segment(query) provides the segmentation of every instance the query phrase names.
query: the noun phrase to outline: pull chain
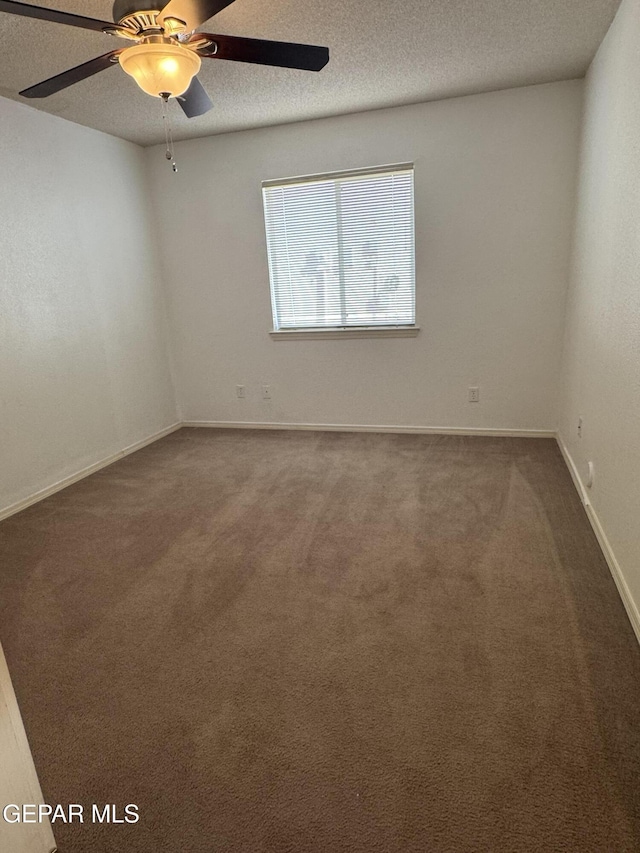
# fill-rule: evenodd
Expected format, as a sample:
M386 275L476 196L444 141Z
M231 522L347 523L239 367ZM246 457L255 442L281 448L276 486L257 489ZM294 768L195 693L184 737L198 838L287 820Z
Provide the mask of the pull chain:
M175 159L171 123L168 107L169 95L165 93L161 94L162 110L162 114L165 133L165 140L166 148L165 155L167 160L171 161L172 170L175 174L177 171L177 165Z

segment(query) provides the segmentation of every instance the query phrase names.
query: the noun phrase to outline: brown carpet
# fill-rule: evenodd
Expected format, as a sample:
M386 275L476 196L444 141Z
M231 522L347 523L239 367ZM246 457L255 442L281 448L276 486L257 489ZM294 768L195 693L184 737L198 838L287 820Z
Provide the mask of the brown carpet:
M547 440L184 429L0 524L0 631L47 802L138 804L142 820L134 826L54 825L61 853L267 853L377 853L482 853L636 851L640 850L640 651L557 447Z

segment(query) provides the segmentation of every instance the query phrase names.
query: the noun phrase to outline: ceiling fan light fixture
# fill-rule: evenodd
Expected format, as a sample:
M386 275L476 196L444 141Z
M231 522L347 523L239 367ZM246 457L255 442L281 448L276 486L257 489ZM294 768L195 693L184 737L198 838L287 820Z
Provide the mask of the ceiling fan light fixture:
M174 43L144 43L125 49L118 57L122 69L132 77L143 91L152 96L159 97L166 95L176 97L183 94L189 87L193 78L200 71L201 59L194 51Z

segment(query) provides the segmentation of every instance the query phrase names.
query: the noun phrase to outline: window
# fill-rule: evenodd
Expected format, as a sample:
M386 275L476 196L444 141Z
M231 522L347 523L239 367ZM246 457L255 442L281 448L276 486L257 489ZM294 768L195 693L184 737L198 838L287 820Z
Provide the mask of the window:
M263 196L273 314L274 332L299 331L380 330L394 328L415 328L415 291L413 165L403 165L321 176L264 182Z

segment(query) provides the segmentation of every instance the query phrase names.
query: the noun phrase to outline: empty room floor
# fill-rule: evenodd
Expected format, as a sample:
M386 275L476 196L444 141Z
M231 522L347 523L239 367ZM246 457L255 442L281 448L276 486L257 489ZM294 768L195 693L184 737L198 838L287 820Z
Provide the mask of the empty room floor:
M131 852L256 853L271 851L327 853L518 851L637 851L640 847L640 650L555 441L540 439L183 429L0 524L0 613L1 637L47 803L138 804L141 821L132 825L53 825L63 853Z

